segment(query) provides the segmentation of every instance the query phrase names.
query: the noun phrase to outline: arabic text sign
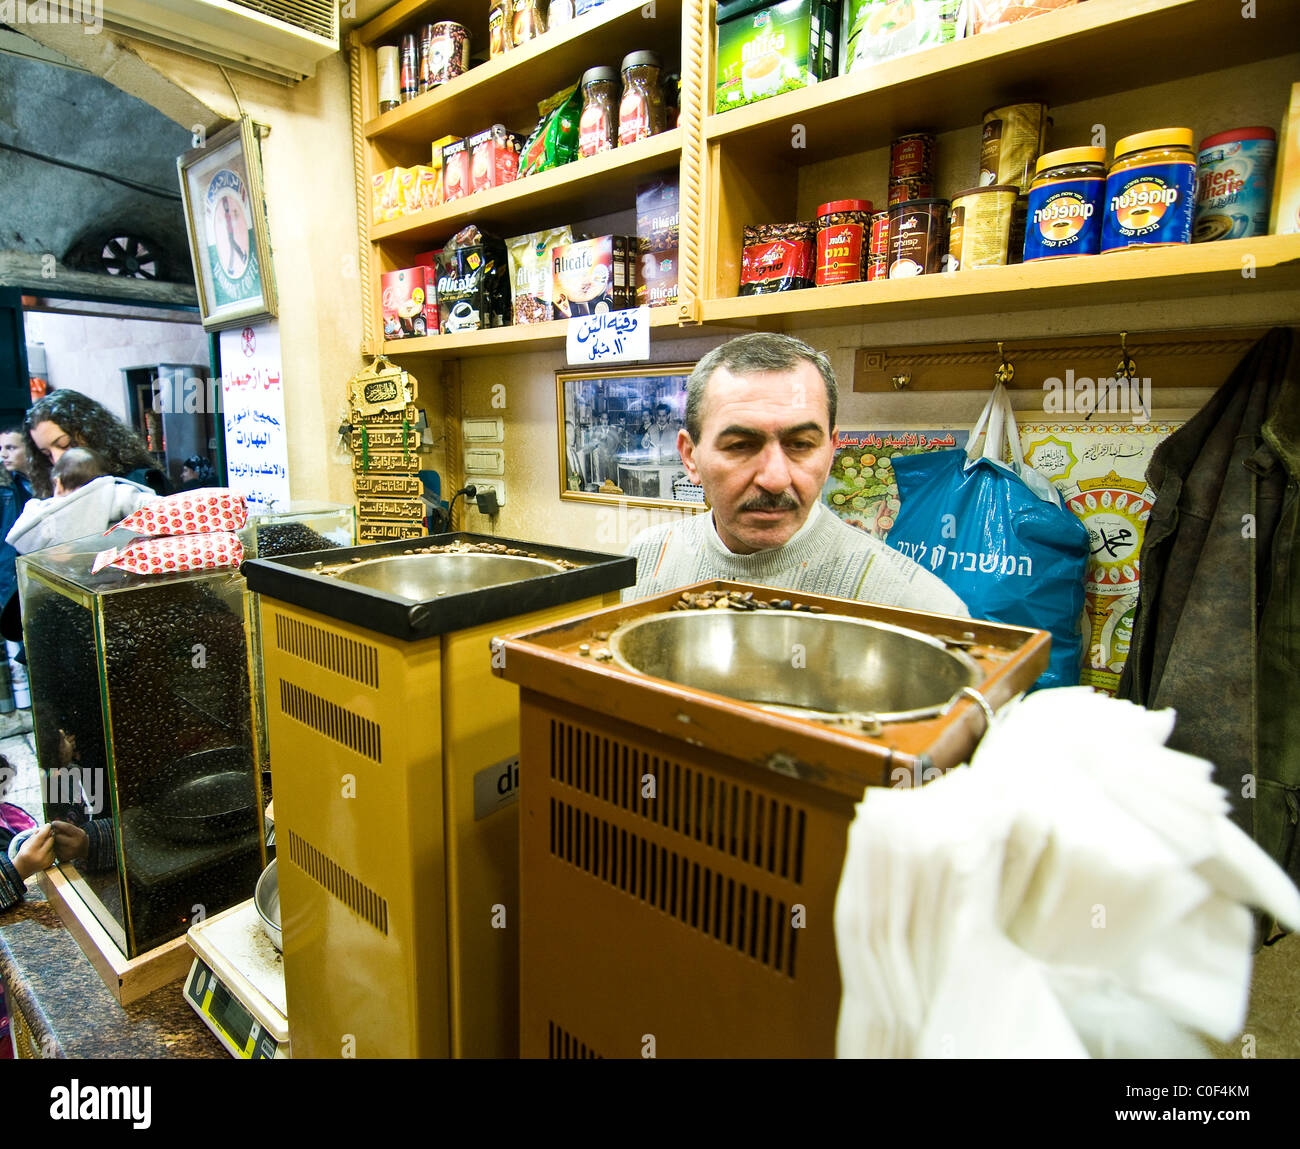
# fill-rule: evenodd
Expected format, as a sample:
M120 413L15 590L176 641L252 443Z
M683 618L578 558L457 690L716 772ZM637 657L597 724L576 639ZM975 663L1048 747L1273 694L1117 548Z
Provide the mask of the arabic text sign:
M251 327L220 332L220 347L227 472L231 488L243 493L254 513L289 500L288 461L278 330L274 321Z
M649 334L650 322L648 305L636 309L606 312L598 315L574 317L569 320L567 335L567 363L579 365L642 360L649 358Z

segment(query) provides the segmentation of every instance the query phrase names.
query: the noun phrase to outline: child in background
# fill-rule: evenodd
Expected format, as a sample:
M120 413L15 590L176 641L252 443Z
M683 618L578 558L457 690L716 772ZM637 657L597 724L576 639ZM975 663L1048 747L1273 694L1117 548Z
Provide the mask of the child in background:
M27 554L66 541L103 532L156 496L150 487L110 475L108 462L96 452L86 448L69 448L61 453L51 471L54 493L51 499L30 500L5 540L21 554Z

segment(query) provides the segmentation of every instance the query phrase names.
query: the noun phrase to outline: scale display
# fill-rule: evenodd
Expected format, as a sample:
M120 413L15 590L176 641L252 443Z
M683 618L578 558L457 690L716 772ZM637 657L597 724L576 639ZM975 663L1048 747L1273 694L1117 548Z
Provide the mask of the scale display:
M187 999L230 1053L237 1058L249 1060L283 1058L287 1056L274 1037L224 984L202 959L196 958L186 982L185 994Z

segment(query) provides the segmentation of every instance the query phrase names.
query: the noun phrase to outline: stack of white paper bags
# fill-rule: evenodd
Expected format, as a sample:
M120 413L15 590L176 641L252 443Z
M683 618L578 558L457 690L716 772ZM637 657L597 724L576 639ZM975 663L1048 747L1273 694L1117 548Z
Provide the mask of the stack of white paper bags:
M1227 1042L1240 1032L1246 1009L1255 926L1247 906L1259 907L1290 927L1300 924L1300 895L1285 874L1228 819L1226 795L1211 781L1210 763L1163 746L1175 721L1173 711L1151 712L1082 687L1040 691L1008 707L982 741L971 763L915 790L869 789L852 826L834 915L843 989L837 1044L841 1057L1171 1057L1204 1055L1194 1030Z

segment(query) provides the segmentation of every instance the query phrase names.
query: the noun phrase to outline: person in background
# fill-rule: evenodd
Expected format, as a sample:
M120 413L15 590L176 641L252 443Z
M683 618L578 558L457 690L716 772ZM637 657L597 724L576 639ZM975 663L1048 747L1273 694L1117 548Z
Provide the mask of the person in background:
M24 427L13 425L0 430L0 504L0 607L17 593L16 565L17 551L2 540L16 523L32 494L27 472L29 465ZM32 730L31 701L22 642L4 640L9 686L13 708L0 714L0 739Z
M667 460L674 458L677 454L678 433L681 429L680 425L671 420L671 412L667 405L661 404L656 407L654 424L642 435L641 444L642 448L651 452L654 459Z
M46 824L25 838L12 861L5 853L0 853L0 910L8 909L22 901L26 893L26 879L39 871L49 868L55 862L55 825Z
M30 499L18 520L7 534L6 541L21 554L28 554L62 542L105 531L155 496L151 489L139 483L112 475L109 461L97 452L84 448L70 448L61 452L51 471L53 494L50 499Z
M866 533L848 526L823 505L820 497L833 461L838 382L826 356L791 336L756 332L721 345L700 360L688 379L685 425L677 434L677 448L690 479L703 487L711 512L653 527L633 538L628 550L637 560L637 582L626 598L646 597L696 582L725 579L958 616L969 614L963 602L936 576Z
M180 482L177 488L178 492L186 491L209 487L215 484L216 476L213 466L206 458L195 455L187 458L183 461L180 471Z
M28 454L25 428L20 424L7 427L0 431L0 464L12 479L18 502L17 511L21 512L22 506L33 493L29 477L30 461Z
M26 415L26 442L30 469L28 473L34 495L47 499L52 493L50 470L63 452L75 446L95 450L108 462L108 474L147 486L160 496L171 493L170 483L138 435L95 400L75 391L60 388L32 405Z

